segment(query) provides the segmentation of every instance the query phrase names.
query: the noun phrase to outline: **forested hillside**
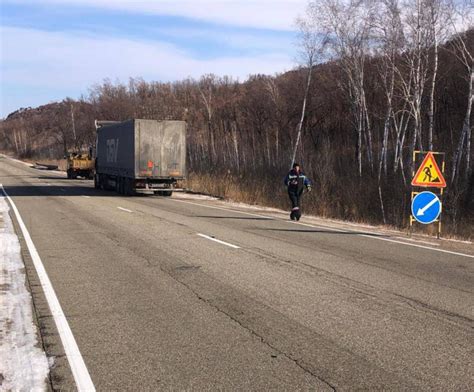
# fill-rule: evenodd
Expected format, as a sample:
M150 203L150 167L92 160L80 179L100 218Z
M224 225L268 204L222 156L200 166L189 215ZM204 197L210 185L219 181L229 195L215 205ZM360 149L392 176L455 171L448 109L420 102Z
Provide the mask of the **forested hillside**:
M67 150L85 148L94 143L94 119L119 120L134 118L157 119L185 119L188 125L188 149L189 185L194 189L242 201L286 208L289 204L282 180L290 166L299 128L302 134L296 153L296 159L314 183L314 192L304 197L303 206L305 212L330 217L400 226L407 225L410 201L413 150L432 150L446 152L446 177L448 184L444 197L444 221L449 232L469 237L474 226L474 176L472 168L472 123L474 30L453 34L444 40L428 19L423 28L419 20L410 31L389 0L386 7L369 20L361 21L360 13L371 15L368 9L327 9L323 19L311 13L311 5L322 7L318 2L311 3L306 19L300 21L303 65L293 71L274 76L252 75L244 82L207 74L200 79L167 83L130 79L128 85L106 81L91 88L88 95L79 100L68 99L33 109L22 109L11 114L0 123L0 149L24 158L61 158ZM323 27L328 34L320 34Z

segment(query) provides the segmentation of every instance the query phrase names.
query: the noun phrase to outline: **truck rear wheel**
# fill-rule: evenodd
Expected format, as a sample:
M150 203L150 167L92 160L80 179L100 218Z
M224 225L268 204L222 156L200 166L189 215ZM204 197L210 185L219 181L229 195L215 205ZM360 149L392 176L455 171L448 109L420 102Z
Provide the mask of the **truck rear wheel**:
M129 178L124 178L123 188L124 192L124 195L131 196L133 195L133 181Z
M68 171L68 178L71 179L75 179L77 178L77 174L74 170L70 169Z
M118 180L118 193L124 195L126 194L125 186L126 180L126 178L122 177L118 177L117 182Z
M120 187L121 178L120 177L116 177L115 180L115 192L120 194L121 193L120 190L121 190Z
M118 177L116 181L116 190L118 194L123 194L123 179L122 177Z
M107 190L106 181L107 180L106 176L101 174L101 175L98 176L99 182L99 189L106 190Z

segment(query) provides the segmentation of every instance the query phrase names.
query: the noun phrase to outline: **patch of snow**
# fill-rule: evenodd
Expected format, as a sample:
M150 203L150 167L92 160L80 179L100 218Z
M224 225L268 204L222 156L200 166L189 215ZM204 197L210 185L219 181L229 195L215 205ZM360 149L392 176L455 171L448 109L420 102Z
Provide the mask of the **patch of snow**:
M173 192L173 193L172 197L177 199L198 200L220 200L219 198L211 196L199 194L183 192Z
M66 178L66 172L57 170L41 170L48 174L52 174L56 176Z
M225 201L225 204L233 207L238 208L257 211L272 213L284 214L288 214L287 211L286 211L271 207L267 207L259 205L251 205L239 202L227 201Z
M5 196L0 193L0 359L0 390L11 391L41 391L46 390L46 382L49 371L48 359L38 343L38 335L37 328L33 321L32 304L31 296L26 286L26 279L24 265L22 260L19 240L15 233L11 219L8 213L9 207Z

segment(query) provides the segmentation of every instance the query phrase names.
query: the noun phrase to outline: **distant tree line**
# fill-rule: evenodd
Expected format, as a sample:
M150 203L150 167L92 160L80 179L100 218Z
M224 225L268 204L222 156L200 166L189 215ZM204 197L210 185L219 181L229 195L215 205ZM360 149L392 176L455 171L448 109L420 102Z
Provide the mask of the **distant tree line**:
M281 180L295 158L315 184L315 191L304 200L304 210L324 216L402 226L407 224L413 167L412 156L414 150L445 151L448 187L444 199L444 219L453 233L471 235L474 219L474 179L472 167L472 114L474 71L474 32L470 15L457 1L437 0L415 0L404 3L398 0L318 0L309 2L307 13L298 22L300 30L301 66L293 71L274 76L252 75L244 82L213 75L171 83L147 82L141 79L132 79L126 84L107 81L92 87L88 95L78 100L67 99L34 109L22 109L9 115L0 125L0 148L22 157L60 158L70 149L86 148L95 141L94 119L125 120L130 118L183 119L188 123L188 162L192 187L236 199L280 207L287 207L287 198ZM458 31L460 25L469 29Z

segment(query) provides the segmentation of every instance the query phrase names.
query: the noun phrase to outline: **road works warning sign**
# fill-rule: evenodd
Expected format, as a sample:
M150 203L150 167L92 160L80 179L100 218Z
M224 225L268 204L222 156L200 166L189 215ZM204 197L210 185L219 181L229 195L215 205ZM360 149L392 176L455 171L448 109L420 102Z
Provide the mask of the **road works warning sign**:
M442 173L437 164L432 152L428 152L425 157L419 168L413 178L411 185L418 187L433 187L442 188L446 187L446 182Z

